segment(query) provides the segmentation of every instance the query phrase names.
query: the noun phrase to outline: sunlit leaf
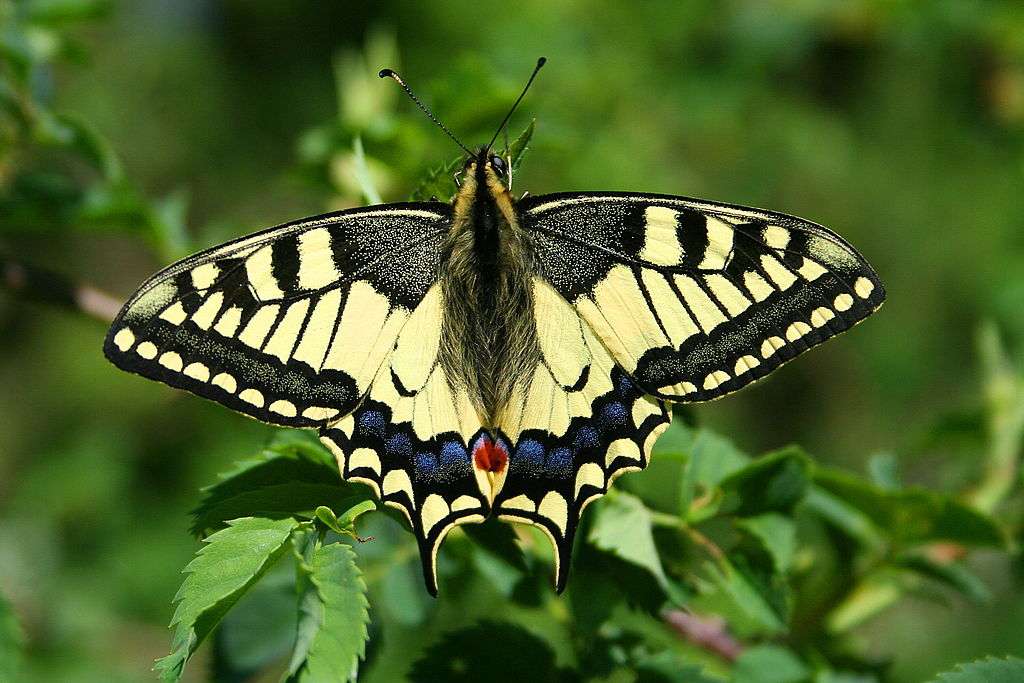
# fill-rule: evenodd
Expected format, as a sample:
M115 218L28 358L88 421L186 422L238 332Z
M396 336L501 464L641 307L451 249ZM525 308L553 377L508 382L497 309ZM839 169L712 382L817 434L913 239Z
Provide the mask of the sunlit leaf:
M739 519L737 525L748 532L759 541L763 548L773 559L775 571L784 573L788 571L797 548L796 525L792 519L777 513L766 513L761 515Z
M322 681L342 681L354 679L358 669L359 660L364 657L368 637L369 605L366 595L366 585L355 562L356 555L349 546L340 542L316 548L307 564L308 577L318 599L318 604L307 605L316 616L317 629L309 642L307 657L297 679L304 683L318 683Z
M299 523L291 519L277 520L249 517L231 521L228 526L208 537L194 559L184 568L187 576L175 598L177 606L170 625L175 628L171 654L157 661L155 669L164 681L178 681L191 654L219 622L224 615L261 576L285 548L289 536Z
M667 589L667 580L653 538L651 513L639 498L623 492L617 492L600 501L588 537L588 541L601 549L612 553L622 559L646 569L657 579L658 583Z

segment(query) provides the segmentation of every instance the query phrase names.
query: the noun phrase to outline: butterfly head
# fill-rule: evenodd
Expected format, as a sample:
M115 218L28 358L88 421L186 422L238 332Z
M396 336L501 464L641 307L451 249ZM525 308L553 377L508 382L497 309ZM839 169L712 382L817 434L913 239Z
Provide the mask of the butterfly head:
M467 158L463 166L461 174L463 178L474 177L481 186L490 184L490 182L497 181L504 185L508 185L509 165L507 160L494 153L487 147L480 147L475 154Z

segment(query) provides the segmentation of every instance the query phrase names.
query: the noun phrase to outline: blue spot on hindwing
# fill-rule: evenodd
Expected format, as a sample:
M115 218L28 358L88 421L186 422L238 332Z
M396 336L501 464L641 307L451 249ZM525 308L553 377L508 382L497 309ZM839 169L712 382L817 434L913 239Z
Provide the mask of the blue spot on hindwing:
M612 431L626 424L627 414L626 408L622 403L616 402L612 402L603 407L597 421L600 428L604 431Z
M385 432L386 422L382 413L376 410L365 410L358 415L358 427L361 431L366 432L381 439L385 438Z

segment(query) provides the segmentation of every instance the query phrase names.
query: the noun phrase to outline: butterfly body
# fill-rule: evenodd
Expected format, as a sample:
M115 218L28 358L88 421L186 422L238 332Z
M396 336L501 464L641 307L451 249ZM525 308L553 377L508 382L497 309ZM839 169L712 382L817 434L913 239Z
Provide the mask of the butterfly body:
M453 200L453 220L443 246L440 274L445 311L440 358L450 378L465 385L484 425L492 429L497 426L501 411L518 386L529 380L529 372L541 360L533 316L530 277L535 267L530 236L521 227L514 200L501 179L503 168L498 157L491 157L483 147L465 166L459 191Z
M347 210L288 223L200 252L157 272L129 299L106 335L104 354L120 368L193 392L263 421L283 426L313 428L336 458L342 478L368 485L383 502L404 514L418 542L427 589L437 594L436 559L441 541L454 526L492 517L535 525L549 537L555 550L555 585L560 592L566 586L571 549L585 507L608 491L616 476L646 467L654 443L671 422L671 403L709 401L738 390L875 312L886 296L876 272L847 242L822 226L785 214L676 196L617 192L564 193L514 200L506 184L507 166L488 147L469 153L453 202L410 202Z

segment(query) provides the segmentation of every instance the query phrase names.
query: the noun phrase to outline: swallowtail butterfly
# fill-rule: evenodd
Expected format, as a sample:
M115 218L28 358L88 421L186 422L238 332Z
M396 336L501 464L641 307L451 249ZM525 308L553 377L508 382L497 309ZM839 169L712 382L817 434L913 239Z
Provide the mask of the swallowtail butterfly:
M510 162L491 152L492 142L473 152L456 139L390 70L383 70L468 154L454 200L385 204L302 219L223 244L174 263L145 282L119 313L105 340L105 353L117 367L196 393L267 423L314 429L336 457L343 478L368 485L384 503L404 512L418 541L427 588L436 595L436 555L442 539L456 525L484 521L489 515L539 526L555 546L555 585L560 592L566 585L572 543L585 506L606 492L616 476L646 467L654 442L670 423L671 403L708 401L738 390L873 313L884 301L883 287L872 267L843 238L810 221L770 211L666 195L612 192L565 193L516 199L510 193ZM543 58L500 127L501 131L544 62Z

